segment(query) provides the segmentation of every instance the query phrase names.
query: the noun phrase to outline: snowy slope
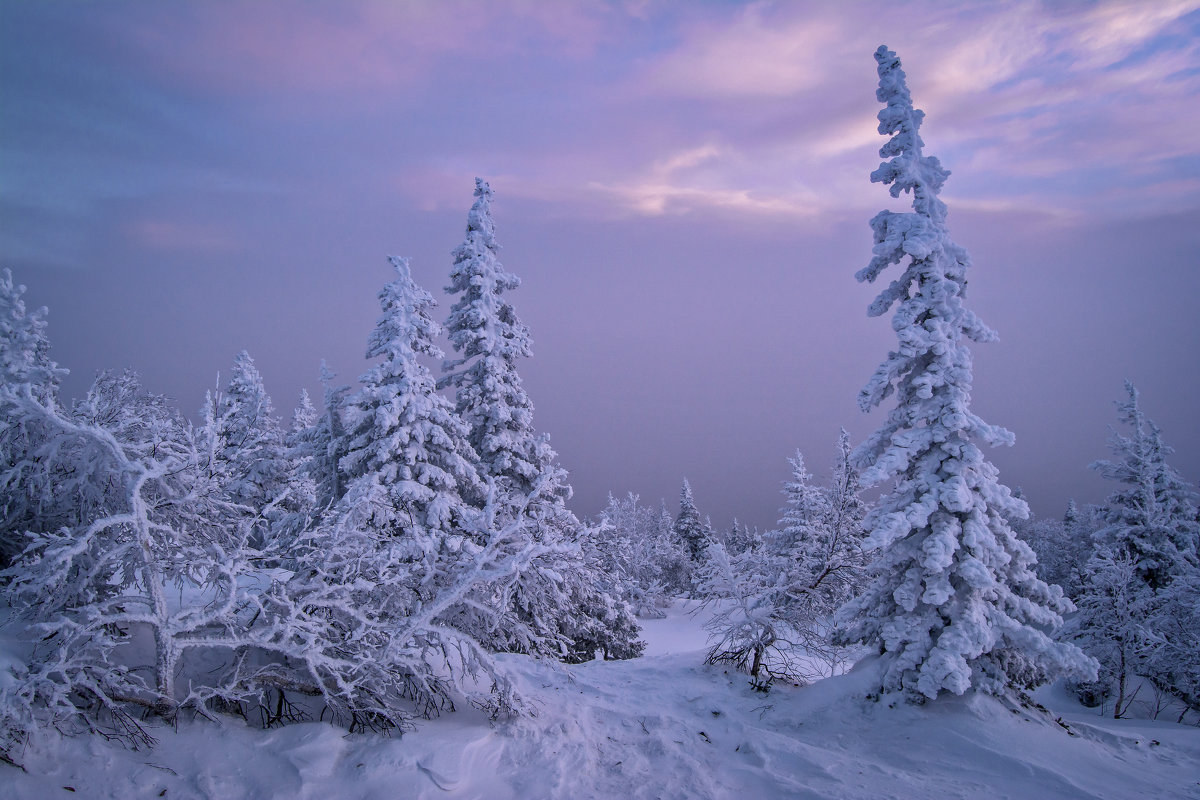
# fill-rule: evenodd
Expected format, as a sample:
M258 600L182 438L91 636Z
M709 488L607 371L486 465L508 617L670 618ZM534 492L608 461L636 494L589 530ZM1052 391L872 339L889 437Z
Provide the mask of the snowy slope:
M182 723L178 731L158 729L159 746L151 752L128 752L100 740L84 738L37 746L26 755L27 774L0 765L0 795L11 798L314 798L823 798L996 797L1200 798L1200 728L1160 722L1106 720L1048 689L1038 696L1078 734L1072 737L1049 716L1012 710L988 698L946 699L921 707L863 700L875 683L869 667L804 688L776 687L766 696L750 690L743 676L701 665L704 639L700 620L677 608L666 620L645 621L648 655L636 660L565 667L505 657L538 715L494 726L472 708L444 716L397 740L350 735L318 722L263 732L239 724Z

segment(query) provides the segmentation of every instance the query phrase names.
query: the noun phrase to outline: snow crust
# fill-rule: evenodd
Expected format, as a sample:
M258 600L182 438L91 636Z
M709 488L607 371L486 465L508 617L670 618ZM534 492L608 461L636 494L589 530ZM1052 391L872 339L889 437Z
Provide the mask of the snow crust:
M38 741L25 754L28 773L0 764L0 793L11 800L41 800L48 797L131 798L387 798L871 798L1069 798L1200 797L1200 728L1146 720L1110 720L1076 705L1063 690L1044 688L1036 697L1054 710L1049 713L1010 708L995 698L974 694L914 706L888 695L875 702L864 697L880 683L879 662L873 658L848 674L803 687L776 685L767 695L751 690L744 675L701 665L705 653L704 614L694 614L695 604L678 602L665 619L645 621L646 655L637 659L566 666L515 655L499 656L538 711L536 716L495 723L469 707L428 722L401 738L350 735L331 725L310 722L262 732L234 719L220 725L182 720L177 731L165 726L153 730L160 744L153 750L133 752L94 737ZM1076 736L1053 721L1060 715Z

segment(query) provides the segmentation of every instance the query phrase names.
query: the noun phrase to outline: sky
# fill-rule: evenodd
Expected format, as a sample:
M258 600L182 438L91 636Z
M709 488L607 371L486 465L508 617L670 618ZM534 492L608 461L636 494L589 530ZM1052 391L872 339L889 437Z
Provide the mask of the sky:
M412 256L414 278L442 300L454 247L462 240L476 175L490 181L502 262L524 282L509 298L533 335L534 357L519 367L536 415L572 478L578 515L597 514L610 491L676 507L684 476L715 526L775 524L790 456L799 448L819 480L830 471L841 426L858 442L883 421L884 411L861 413L855 396L895 341L888 321L865 313L878 288L853 279L871 256L870 216L906 206L868 178L879 162L874 50L882 43L899 52L916 105L927 113L922 138L952 174L943 192L952 236L972 254L967 304L1001 334L999 342L975 346L974 412L1015 432L1016 446L987 451L1007 485L1021 488L1037 516L1060 516L1070 498L1099 503L1111 489L1087 465L1102 457L1125 379L1134 381L1188 481L1200 479L1200 313L1200 0L1109 2L535 2L199 2L0 0L0 266L11 268L31 304L48 306L54 358L71 371L64 394L80 396L98 370L130 367L191 416L242 348L252 353L281 416L289 417L302 387L318 397L321 359L350 384L369 366L363 356L391 255Z

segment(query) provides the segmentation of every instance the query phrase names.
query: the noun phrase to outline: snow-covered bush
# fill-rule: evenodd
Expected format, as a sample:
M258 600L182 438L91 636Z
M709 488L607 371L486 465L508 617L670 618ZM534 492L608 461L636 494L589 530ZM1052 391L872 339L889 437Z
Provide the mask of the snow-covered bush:
M778 530L770 532L742 552L732 556L721 541L709 546L700 595L716 608L708 627L712 639L707 663L731 663L750 674L755 685L765 688L774 679L806 682L835 673L844 665L847 651L830 641L830 617L840 604L852 596L863 569L862 539L865 505L859 496L857 473L849 460L849 436L843 430L830 487L815 486L799 451L789 460L794 471L782 489L786 499Z
M6 602L20 614L35 645L21 681L0 689L6 749L39 721L69 730L87 728L138 743L146 736L127 711L130 704L170 716L189 701L188 690L175 684L182 654L207 647L230 648L230 631L237 630L243 576L251 572L245 547L250 525L236 525L239 514L206 475L191 431L161 398L145 393L131 374L103 375L69 415L31 391L29 383L3 386L4 406L17 418L37 422L49 433L37 463L51 475L73 477L56 483L53 497L42 498L47 506L64 501L73 507L59 518L77 517L54 530L28 532L25 553L7 570Z

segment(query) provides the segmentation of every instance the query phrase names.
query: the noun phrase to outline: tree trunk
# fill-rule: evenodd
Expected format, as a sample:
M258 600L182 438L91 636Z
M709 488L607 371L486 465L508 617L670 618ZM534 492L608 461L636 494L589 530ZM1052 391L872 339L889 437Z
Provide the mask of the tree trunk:
M752 667L750 674L756 681L762 665L762 658L764 649L762 645L758 645L754 647L754 657Z

